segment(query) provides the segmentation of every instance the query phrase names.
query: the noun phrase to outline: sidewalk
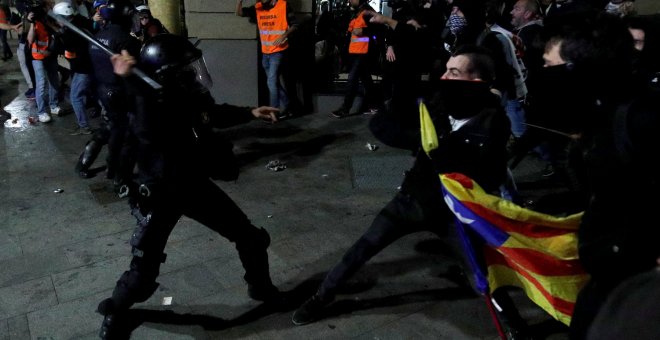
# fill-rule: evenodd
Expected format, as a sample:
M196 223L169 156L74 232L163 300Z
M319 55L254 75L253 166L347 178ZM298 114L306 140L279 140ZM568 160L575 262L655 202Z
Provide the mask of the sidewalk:
M128 240L135 224L125 202L108 193L108 181L101 175L89 180L80 179L72 169L89 136L68 136L68 131L76 125L71 111L47 124L30 125L23 120L35 104L22 96L26 88L15 59L0 64L3 106L21 122L19 127L0 127L0 268L0 339L96 339L102 317L95 312L98 302L109 295L121 273L127 269L130 260ZM371 260L349 283L325 319L298 328L289 321L294 307L278 311L247 298L242 268L232 243L189 219L183 218L175 229L166 248L167 262L161 266L160 287L150 300L137 305L132 315L138 327L131 334L136 339L498 339L483 299L456 285L448 271L453 263L442 250L442 244L431 234L414 234L395 243ZM256 121L227 131L244 166L237 182L217 182L233 198L257 226L266 228L273 238L269 251L273 283L299 303L311 294L324 274L369 225L374 216L393 196L412 160L408 153L382 145L367 131L368 116L353 116L342 119L331 118L328 112L339 105L340 97L319 96L316 105L320 112L272 125ZM535 324L549 318L519 293L515 298L524 316ZM536 176L540 165L525 161L515 170L520 178ZM279 172L268 171L264 165L275 159L285 162L288 168ZM378 144L379 148L370 152L366 143ZM565 334L556 334L550 339L566 339ZM96 164L103 165L103 153Z

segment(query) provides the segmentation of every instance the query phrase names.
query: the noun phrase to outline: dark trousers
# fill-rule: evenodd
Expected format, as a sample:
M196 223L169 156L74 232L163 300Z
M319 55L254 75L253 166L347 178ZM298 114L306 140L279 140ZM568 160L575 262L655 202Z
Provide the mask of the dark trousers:
M7 39L7 31L5 30L0 30L0 45L2 45L2 49L3 57L2 55L3 60L6 60L12 57L13 55L12 51Z
M131 135L128 128L129 122L129 118L125 101L124 91L120 88L103 84L98 84L97 89L98 95L103 105L106 109L106 119L107 123L103 128L108 129L107 138L108 151L106 160L107 164L107 178L121 182L127 182L131 180L135 162L134 151L130 146L130 141Z
M585 339L590 327L599 311L614 288L616 287L619 280L596 280L592 278L579 293L575 305L569 329L569 338L572 340L581 340Z
M153 197L138 204L142 207L143 217L148 214L148 218L142 219L131 240L134 256L129 270L121 276L113 293L114 304L121 309L130 307L133 303L147 300L155 289L160 266L164 259L164 250L171 232L181 217L186 216L208 227L235 244L245 271L244 279L249 283L257 285L264 284L271 284L266 250L270 240L267 232L252 225L247 217L228 195L209 179L197 178L153 188L152 193Z
M376 103L376 91L371 76L371 68L369 64L369 54L349 54L352 59L347 81L345 94L342 106L343 111L349 112L358 93L359 83L361 82L364 88L364 98L362 106L366 109L370 104L373 105Z
M377 215L369 228L347 252L342 259L326 276L319 289L319 294L322 299L332 299L336 292L337 287L349 278L371 258L393 242L409 234L422 231L432 231L440 236L445 234L447 224L451 221L448 210L443 214L436 214L432 215L422 206L418 200L400 191ZM443 207L439 205L435 209L442 209Z
M453 215L441 200L432 203L427 199L422 203L412 196L399 192L378 214L369 228L345 254L341 261L330 270L321 284L317 293L321 300L333 300L338 287L348 279L370 259L393 242L409 234L422 231L430 231L445 239L451 251L460 261L468 278L472 278L471 270L463 251L461 243L453 226L448 227L453 220ZM501 320L510 326L524 327L525 323L507 292L503 289L498 289L491 295L502 309L498 314Z

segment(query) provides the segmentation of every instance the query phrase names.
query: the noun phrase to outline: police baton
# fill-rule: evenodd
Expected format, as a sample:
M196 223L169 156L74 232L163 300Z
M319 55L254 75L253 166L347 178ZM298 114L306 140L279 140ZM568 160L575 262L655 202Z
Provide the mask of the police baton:
M70 22L65 18L60 15L56 14L49 10L48 15L56 20L60 24L68 28L97 47L99 48L111 57L116 53L111 50L106 46L92 37L89 33L77 27ZM137 76L144 81L155 90L161 90L162 86L158 83L152 79L141 70L136 67L132 67L132 72Z

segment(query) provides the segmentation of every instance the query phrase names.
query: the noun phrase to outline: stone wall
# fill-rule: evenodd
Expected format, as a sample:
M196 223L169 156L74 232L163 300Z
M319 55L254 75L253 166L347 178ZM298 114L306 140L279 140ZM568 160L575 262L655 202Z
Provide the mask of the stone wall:
M198 46L203 50L208 67L215 83L211 93L219 103L226 102L238 105L244 105L257 106L259 97L258 89L265 90L263 85L259 86L258 38L256 24L250 23L248 18L239 17L235 15L236 0L184 0L185 22L189 37L202 40ZM288 0L298 15L309 15L312 10L312 0ZM254 4L256 0L244 0L243 6L247 7Z

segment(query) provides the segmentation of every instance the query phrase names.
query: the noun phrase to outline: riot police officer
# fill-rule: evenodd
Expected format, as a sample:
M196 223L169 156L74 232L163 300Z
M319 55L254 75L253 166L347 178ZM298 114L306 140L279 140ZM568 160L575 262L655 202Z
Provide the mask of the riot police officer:
M238 178L237 168L230 143L214 133L213 128L225 127L257 118L275 121L278 109L271 107L248 108L215 103L208 90L211 83L201 51L196 48L185 38L169 34L162 34L149 39L141 49L138 66L162 85L162 90L155 91L137 78L128 75L135 60L126 51L112 57L115 73L126 76L133 103L130 130L136 136L137 164L139 179L138 184L130 189L132 212L139 222L131 240L133 258L129 270L122 274L110 298L103 300L97 310L105 316L100 335L104 338L114 336L121 327L121 316L133 303L147 300L156 289L160 265L165 259L164 249L169 235L183 214L205 225L234 243L245 272L244 278L248 285L248 294L252 299L265 301L277 297L279 292L270 279L267 250L270 242L269 234L262 228L255 227L232 199L215 184L212 179L232 180Z

